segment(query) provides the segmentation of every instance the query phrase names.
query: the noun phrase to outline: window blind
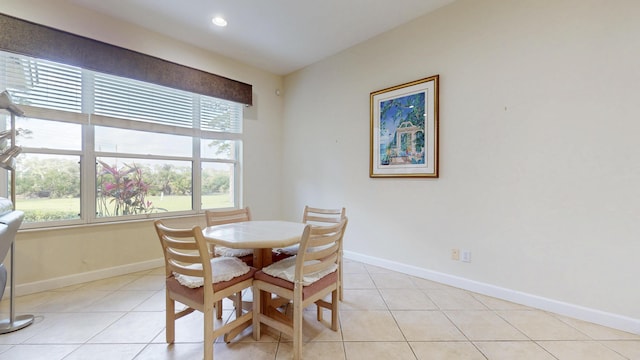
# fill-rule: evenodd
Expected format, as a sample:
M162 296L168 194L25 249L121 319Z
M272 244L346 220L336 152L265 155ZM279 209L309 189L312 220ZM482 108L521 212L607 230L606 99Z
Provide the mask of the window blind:
M91 71L67 65L0 51L0 89L8 89L15 103L49 109L68 111L78 113L84 112L121 119L190 128L198 128L202 131L242 133L242 104L130 79Z
M81 112L82 82L82 70L76 67L56 63L44 60L38 60L5 52L0 52L0 89L7 89L11 93L13 101L19 104L28 105L51 109L68 111L77 113Z
M200 100L200 127L202 130L209 131L237 133L242 133L242 105L228 101L220 100L214 98L202 96Z
M121 118L188 127L193 127L193 95L189 93L139 81L112 76L104 74L94 73L94 113L98 115L104 115Z

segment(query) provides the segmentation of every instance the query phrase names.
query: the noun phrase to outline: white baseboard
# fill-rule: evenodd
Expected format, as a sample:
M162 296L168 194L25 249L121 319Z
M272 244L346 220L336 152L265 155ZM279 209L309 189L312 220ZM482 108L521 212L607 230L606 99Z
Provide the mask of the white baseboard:
M640 334L640 319L632 318L585 307L518 291L430 270L348 251L344 251L345 258L407 274L493 297L585 321L590 322L636 334Z
M22 284L16 286L16 296L26 295L30 294L64 287L107 278L156 268L164 266L164 258L158 259L103 269L82 273L39 281L30 283ZM5 294L7 296L8 290Z

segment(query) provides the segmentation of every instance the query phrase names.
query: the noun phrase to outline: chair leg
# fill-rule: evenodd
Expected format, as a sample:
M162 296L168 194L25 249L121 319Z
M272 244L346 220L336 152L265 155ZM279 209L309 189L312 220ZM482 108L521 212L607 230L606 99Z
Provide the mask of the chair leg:
M331 328L334 332L338 330L338 318L339 312L338 289L337 289L332 292L332 301L331 305L332 309L331 310L332 314L331 323Z
M216 317L217 319L221 319L222 318L223 302L222 300L218 300L220 301L216 302L215 309L216 307Z
M303 341L302 336L303 314L303 310L301 307L301 301L294 301L293 306L294 306L293 313L293 359L298 360L302 359L302 345Z
M166 342L170 344L174 343L175 339L175 304L174 300L170 298L168 293L166 293Z
M242 304L242 291L238 292L234 300L235 300L236 319L242 316L243 311Z
M214 344L214 340L213 335L214 331L213 316L214 316L213 305L204 310L204 360L213 360Z
M252 289L253 293L253 316L252 320L253 332L253 337L257 342L261 337L260 317L261 315L261 294L258 288L254 286Z
M343 301L343 265L342 256L339 261L338 273L339 281L338 292L340 301Z

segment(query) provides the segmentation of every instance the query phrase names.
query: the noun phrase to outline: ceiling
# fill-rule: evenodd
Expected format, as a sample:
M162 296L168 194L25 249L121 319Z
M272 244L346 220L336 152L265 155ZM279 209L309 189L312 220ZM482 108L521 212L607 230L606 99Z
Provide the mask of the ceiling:
M274 73L284 75L316 62L450 3L455 0L233 0L120 0L115 7L114 2L101 0L67 0L72 4L125 21ZM217 15L225 16L229 26L222 28L214 26L210 20Z

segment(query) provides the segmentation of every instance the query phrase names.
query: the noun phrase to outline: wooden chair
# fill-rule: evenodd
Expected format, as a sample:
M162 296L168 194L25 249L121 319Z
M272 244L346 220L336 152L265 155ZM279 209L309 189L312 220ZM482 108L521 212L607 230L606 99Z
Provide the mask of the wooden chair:
M166 226L159 220L154 223L164 254L166 274L166 343L173 343L175 339L175 321L180 318L197 310L204 314L204 360L213 360L213 348L215 339L225 333L225 342L229 342L235 335L250 325L253 315L253 311L249 311L243 314L240 295L243 290L251 287L256 269L249 267L238 259L211 258L207 244L202 234L201 228L196 226L190 229L174 229ZM235 319L216 329L214 325L214 305L227 297L236 297L236 315ZM186 309L176 312L175 305L176 301L186 305ZM246 267L249 271L239 275Z
M337 224L342 220L346 218L346 210L344 207L340 209L327 209L317 208L306 206L303 212L303 222L314 225L318 225L323 226L329 224Z
M249 207L246 207L241 209L227 210L205 210L205 217L207 226L212 226L247 221L251 221L251 213ZM253 249L234 249L221 246L215 246L210 243L210 252L216 256L231 256L239 258L250 266L253 265Z
M326 209L311 207L307 205L304 209L303 214L303 222L315 226L323 226L335 224L346 218L346 209L343 207L339 209ZM284 256L279 256L280 259L295 255L297 253L299 245L298 244L283 248L276 250ZM343 302L343 292L342 283L343 279L342 268L342 263L340 263L339 272L340 281L339 300ZM342 262L342 247L340 250L341 255L340 258Z
M302 337L303 309L313 303L317 304L317 319L321 322L323 308L330 309L332 314L331 323L331 329L337 331L338 327L339 305L338 294L340 283L338 272L341 261L341 244L348 219L344 218L337 224L328 226L316 227L309 225L305 227L297 255L277 262L257 272L254 277L253 293L254 297L253 309L254 313L253 322L253 335L255 340L259 340L261 336L261 324L265 324L290 336L293 340L293 353L296 360L302 358ZM293 311L291 319L273 307L268 307L261 313L261 290L277 295L282 298L292 301ZM329 294L331 294L331 303L323 299Z

